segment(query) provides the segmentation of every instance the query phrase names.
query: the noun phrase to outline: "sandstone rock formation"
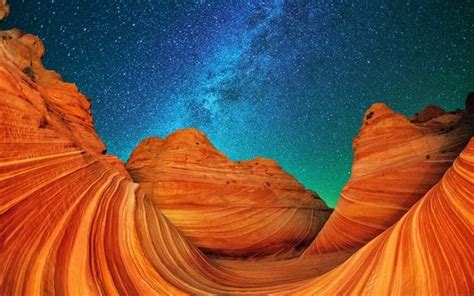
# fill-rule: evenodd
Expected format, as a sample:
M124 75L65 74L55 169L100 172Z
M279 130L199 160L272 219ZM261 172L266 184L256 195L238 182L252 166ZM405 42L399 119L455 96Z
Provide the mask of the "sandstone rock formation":
M103 155L104 147L93 128L89 102L73 85L62 81L58 75L43 68L39 59L42 54L42 45L36 37L15 30L0 33L8 37L0 40L0 260L0 295L26 295L57 294L61 295L130 294L148 295L170 293L235 293L255 289L268 289L273 286L310 278L329 270L349 255L343 253L323 258L315 257L302 263L295 260L280 262L261 262L261 271L255 268L255 262L221 262L222 266L213 264L185 238L161 213L159 209L130 179L122 164L116 157ZM25 71L25 65L32 65L31 70ZM292 269L305 272L287 272Z
M57 74L46 70L41 66L42 45L37 38L12 30L0 34L0 61L0 295L74 295L253 294L281 294L314 295L357 294L386 295L390 294L469 295L474 294L474 254L471 247L473 241L474 137L439 181L393 225L352 255L349 251L320 254L309 254L288 260L210 260L162 214L153 197L146 195L139 185L134 183L122 164L116 157L103 154L105 148L94 130L89 103L74 85L63 82ZM428 131L425 140L435 147L453 135L464 136L464 124L456 114L446 114L428 119L419 130L426 131L448 122L457 122L453 129L437 137ZM366 155L388 166L405 158L403 153L388 152L386 158L356 148L356 162L354 172L372 167L363 164ZM295 181L281 172L279 188L284 188ZM416 139L417 133L401 124L402 133ZM308 198L280 199L275 195L274 199L281 204L285 199L298 204ZM460 144L454 140L449 148L453 157ZM272 164L264 161L264 168L279 171ZM422 140L413 142L412 147L425 147ZM426 174L427 180L442 174L435 170L434 175ZM397 141L387 135L389 145L396 145ZM210 174L216 174L216 163L212 163ZM137 167L144 160L135 158ZM434 160L441 156L431 151ZM195 132L184 132L185 138ZM370 138L378 138L373 130ZM379 132L387 131L379 126ZM246 223L240 219L234 223Z
M474 208L474 137L438 183L392 227L370 242L337 268L324 275L301 286L296 287L293 291L299 294L336 295L348 294L365 295L472 295L474 288L474 253L472 249L474 222L473 216Z
M101 153L106 150L104 145L97 135L93 125L90 109L90 102L80 93L75 85L63 82L58 73L44 69L41 60L44 53L44 46L38 37L28 34L24 35L17 29L13 30L0 32L0 59L2 63L0 84L7 106L2 107L3 121L9 125L9 129L17 129L18 123L13 120L20 116L21 126L36 127L46 132L54 130L60 135L69 139L68 145L80 146L93 153ZM28 150L34 147L21 147L22 154L26 154ZM28 136L37 138L37 131L30 131ZM53 147L53 143L44 143Z
M209 254L221 256L242 257L285 254L294 256L311 242L326 220L330 212L326 205L314 192L307 190L291 176L286 173L273 160L258 158L250 161L234 162L215 149L203 133L193 129L176 131L165 139L150 138L142 142L132 154L126 166L135 182L139 183L146 194L160 209L165 216L197 246Z
M0 21L4 19L8 16L10 10L9 6L6 1L7 0L0 0Z
M447 113L439 107L429 106L410 120L396 113L383 104L375 104L366 112L364 121L359 134L353 141L354 153L354 160L351 177L342 192L333 214L306 253L325 253L358 248L363 246L397 221L427 192L438 182L460 152L474 134L474 112L470 111L470 106L466 106L466 112Z

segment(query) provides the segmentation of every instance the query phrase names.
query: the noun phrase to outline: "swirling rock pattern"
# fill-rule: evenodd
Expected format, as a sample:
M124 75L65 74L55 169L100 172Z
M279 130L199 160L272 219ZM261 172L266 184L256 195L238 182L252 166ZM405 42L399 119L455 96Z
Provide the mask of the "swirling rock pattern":
M392 227L370 242L337 268L316 279L295 288L293 292L304 294L337 295L349 294L360 295L471 295L474 291L474 253L472 249L474 222L474 137L441 180Z
M352 255L347 251L314 255L309 253L293 259L225 260L210 260L162 214L153 197L148 197L138 184L133 183L123 165L116 157L103 154L105 148L95 132L87 99L79 93L74 85L63 82L57 74L46 70L41 66L42 45L36 37L13 30L0 34L0 70L0 295L105 295L258 294L336 295L347 294L386 295L392 294L469 295L474 294L474 253L472 249L474 222L474 138L468 145L437 184L433 187L394 224Z
M364 122L359 135L352 141L355 153L351 177L342 192L333 214L306 253L324 253L358 248L363 246L397 221L438 181L470 139L474 133L474 112L470 111L471 106L467 104L465 112L448 113L438 107L429 106L410 120L394 112L383 104L375 104L366 112Z
M326 205L314 192L307 190L291 176L286 173L272 160L260 158L248 161L234 162L215 149L203 133L193 129L187 129L174 132L165 139L150 138L142 142L132 154L126 166L135 182L139 183L146 194L160 209L164 215L196 245L208 254L220 256L241 257L272 255L294 256L311 242L331 213Z
M98 295L135 294L139 295L197 293L224 293L266 290L273 286L310 278L331 269L346 258L349 253L342 253L327 257L315 257L302 263L298 259L258 263L262 271L255 270L255 262L221 262L222 267L213 263L189 242L161 213L158 207L134 184L121 162L115 156L103 155L104 147L93 127L89 101L71 84L63 82L58 74L44 69L40 61L43 51L42 43L33 35L23 35L17 30L1 32L4 37L0 42L0 260L0 295ZM305 271L291 273L287 270Z
M301 263L297 260L277 262L221 262L221 266L215 265L199 251L163 216L158 208L131 180L123 165L116 157L102 154L104 147L93 129L88 100L73 85L63 82L58 75L45 70L38 61L28 61L27 57L40 58L36 50L43 47L32 35L23 35L17 30L1 33L11 37L1 41L0 54L0 255L0 295L23 295L56 294L62 295L131 294L147 295L169 293L236 293L254 289L259 290L285 283L309 278L327 271L346 258L348 254L314 258ZM24 63L34 65L32 73L24 70ZM261 266L261 271L255 269L255 264ZM292 269L305 272L287 272Z

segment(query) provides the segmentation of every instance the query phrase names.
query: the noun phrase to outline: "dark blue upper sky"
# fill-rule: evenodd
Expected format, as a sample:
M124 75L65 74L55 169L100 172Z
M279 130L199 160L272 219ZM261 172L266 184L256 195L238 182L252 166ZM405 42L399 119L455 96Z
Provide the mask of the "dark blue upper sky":
M194 127L203 130L217 147L233 159L246 159L261 156L273 158L308 187L314 189L333 207L337 200L339 192L349 175L352 158L351 141L358 131L364 111L374 102L384 102L400 113L411 115L431 103L450 109L462 108L466 93L474 88L474 5L468 1L378 1L172 1L88 1L66 0L34 1L9 0L13 12L1 28L18 27L42 37L47 50L44 61L47 67L57 70L66 80L76 83L85 94L92 99L96 126L109 151L126 160L134 147L144 138L150 136L165 136L177 128Z

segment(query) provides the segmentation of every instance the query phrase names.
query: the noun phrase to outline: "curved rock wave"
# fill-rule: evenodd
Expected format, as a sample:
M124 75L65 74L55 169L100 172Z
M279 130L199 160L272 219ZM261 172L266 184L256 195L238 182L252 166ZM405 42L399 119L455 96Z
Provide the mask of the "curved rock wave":
M361 178L403 160L424 167L419 160L428 151L434 161L443 155L451 155L440 162L450 169L435 169L433 174L441 181L433 181L429 173L427 183L395 218L389 215L381 233L352 255L350 250L320 254L306 253L302 256L290 259L276 258L236 260L211 259L194 245L193 237L176 227L162 213L155 197L145 194L147 188L134 183L121 162L114 156L104 155L105 147L94 130L89 101L71 84L63 82L58 74L44 69L40 59L44 50L38 38L12 30L0 34L0 104L0 295L110 295L215 294L351 294L400 294L471 295L474 291L474 254L471 247L473 240L474 138L451 165L466 138L465 128L457 113L421 117L415 130L407 122L400 127L413 142L408 141L417 156L393 151L378 155L371 152L383 149L357 149L353 175ZM441 121L454 123L448 132L431 133L431 128L438 128ZM288 199L297 204L318 202L311 193L303 198ZM387 146L397 145L396 139L386 132ZM377 132L389 131L379 124ZM283 184L294 184L285 176ZM368 165L376 159L377 166ZM133 176L137 178L137 171L131 170ZM243 223L242 218L234 223Z
M345 262L336 268L322 276L303 285L294 288L294 292L305 294L336 295L343 294L372 295L471 295L474 290L474 253L471 246L474 239L474 215L474 137L467 146L441 180L394 225L358 251Z
M474 134L474 113L471 106L466 103L466 111L448 113L438 107L430 106L410 119L396 113L383 104L375 104L367 112L360 132L353 142L355 152L351 178L343 189L339 200L330 219L306 252L318 254L359 248L363 246L396 222L422 197L438 182Z
M237 293L252 290L256 292L269 287L318 275L332 268L349 255L343 253L324 258L316 257L301 264L296 260L261 263L263 271L254 270L255 263L229 261L218 264L210 260L181 234L161 213L159 209L130 178L123 165L116 157L102 154L105 148L93 128L89 101L71 84L63 82L58 75L43 68L39 59L43 53L42 46L36 37L15 30L1 33L11 37L0 40L0 259L0 295L19 295L58 294L63 295L128 294ZM304 274L287 272L293 268L305 270ZM26 71L24 65L32 65Z
M164 139L150 138L142 142L132 154L126 166L135 182L139 183L146 194L169 220L198 247L210 255L222 257L260 257L264 256L293 257L297 255L312 241L327 219L331 211L315 193L306 189L272 160L260 158L248 161L233 162L215 148L203 133L194 129L178 130Z

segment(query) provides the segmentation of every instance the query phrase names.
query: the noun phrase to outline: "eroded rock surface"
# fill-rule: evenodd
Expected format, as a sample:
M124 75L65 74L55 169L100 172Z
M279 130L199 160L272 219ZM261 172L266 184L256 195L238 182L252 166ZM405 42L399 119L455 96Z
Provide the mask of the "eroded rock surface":
M471 121L470 112L456 114L444 113L417 124L408 122L382 105L376 105L367 113L368 121L355 144L356 158L348 192L382 193L382 199L369 194L367 200L347 203L342 212L357 213L372 200L393 205L385 212L369 207L364 210L370 224L378 225L381 233L354 254L349 251L313 254L283 260L279 257L262 259L210 260L177 228L160 212L155 196L143 193L156 185L141 189L131 178L118 158L103 154L105 148L95 131L88 101L73 84L63 82L58 74L44 69L41 64L42 45L36 37L12 30L0 34L0 295L100 295L265 294L323 295L356 294L385 295L393 294L470 295L474 294L474 254L471 247L473 240L474 140L457 156L468 137L466 127ZM205 138L200 133L186 131L173 140L150 140L151 150L163 152L159 158L168 160L167 189L171 208L179 203L169 192L183 193L192 189L174 184L177 177L185 176L196 186L205 179L201 188L222 189L232 175L234 189L241 188L243 205L264 204L266 208L273 203L289 207L302 204L323 208L321 201L286 174L273 161L256 160L239 164L232 163L209 145L202 153L187 146L190 138L198 137L203 145ZM143 166L149 160L135 156L132 174L137 179L137 172L155 170L155 166ZM248 226L246 212L223 217L231 224ZM357 215L354 224L347 223L339 234L346 242L345 231L357 229L362 225ZM195 199L195 204L204 201L222 205L222 196L209 199ZM401 206L393 201L393 190L407 201ZM395 171L406 180L406 191L417 196L405 195L399 178ZM268 172L272 172L271 179L276 181L265 187ZM467 110L473 110L472 95L467 101ZM158 156L144 149L138 155ZM363 225L361 233L375 233ZM269 200L261 201L262 192L269 195ZM391 178L377 176L385 170ZM189 165L194 173L181 172ZM200 165L192 164L197 154ZM406 148L400 143L399 136L405 140ZM366 182L372 182L371 190L367 190ZM267 240L266 228L261 235ZM414 175L408 168L416 168ZM255 190L247 190L246 183ZM332 227L339 227L337 219ZM206 195L213 191L203 190Z
M438 107L430 106L410 120L396 113L383 104L375 104L366 112L364 121L359 134L353 141L354 153L354 160L351 177L342 192L333 214L306 253L323 253L360 248L396 222L424 195L437 183L474 134L474 112L466 105L466 111L448 113Z
M250 161L234 162L215 149L203 133L194 129L178 130L165 139L151 138L144 141L135 149L126 165L135 182L139 183L146 194L161 210L165 216L185 234L197 246L209 254L230 257L256 257L272 255L281 255L294 256L311 242L326 220L331 211L326 205L314 192L307 190L273 160L258 158Z

